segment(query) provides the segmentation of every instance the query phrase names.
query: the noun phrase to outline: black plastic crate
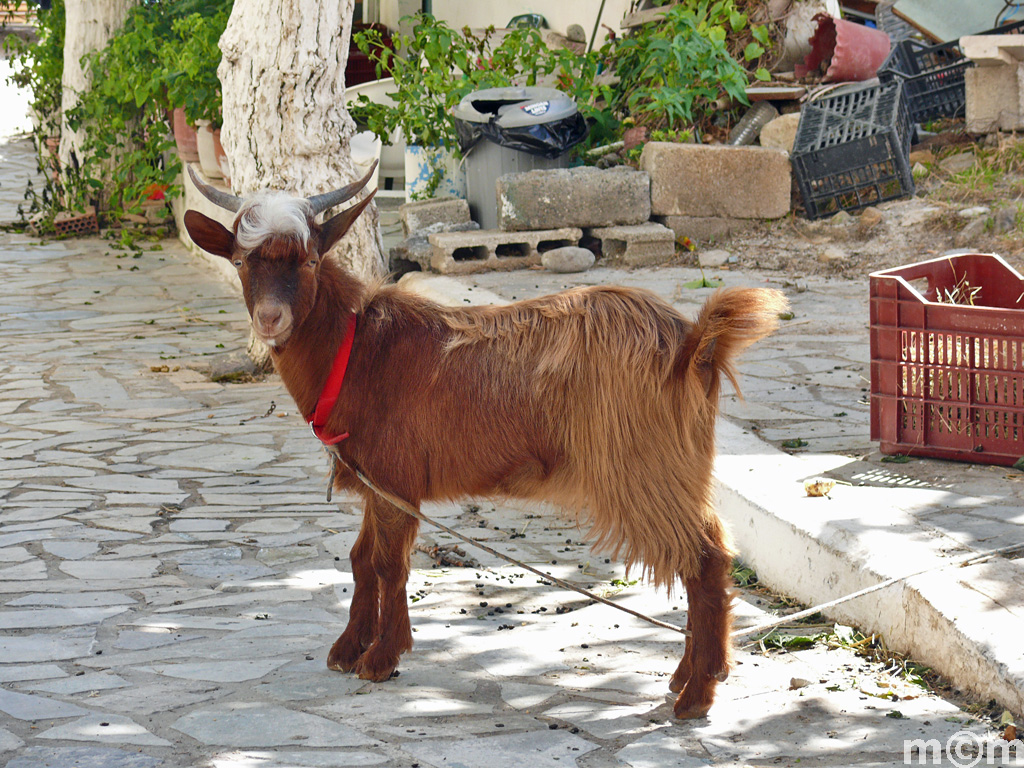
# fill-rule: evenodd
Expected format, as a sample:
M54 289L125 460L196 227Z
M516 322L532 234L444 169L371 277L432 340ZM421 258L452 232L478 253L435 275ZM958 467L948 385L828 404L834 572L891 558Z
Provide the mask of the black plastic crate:
M851 211L914 194L914 184L909 162L912 128L902 94L902 85L899 81L885 85L872 85L842 92L805 104L802 109L792 156L792 165L808 217L813 219L831 215L843 210Z
M916 124L937 118L962 116L965 106L964 71L974 63L963 56L957 40L930 46L913 39L906 39L894 45L888 57L878 71L878 77L882 83L889 83L899 80L904 84L904 97L907 101L910 120ZM1024 22L1015 22L978 33L983 35L1017 33L1024 27Z

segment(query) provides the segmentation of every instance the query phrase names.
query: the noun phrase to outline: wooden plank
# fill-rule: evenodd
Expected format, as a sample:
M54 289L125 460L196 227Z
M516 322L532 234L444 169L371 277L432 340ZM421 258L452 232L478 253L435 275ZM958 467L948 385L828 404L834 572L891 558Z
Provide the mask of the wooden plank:
M625 30L637 27L648 23L662 21L665 12L670 7L679 3L671 3L661 7L642 10L626 14L620 23L620 28Z

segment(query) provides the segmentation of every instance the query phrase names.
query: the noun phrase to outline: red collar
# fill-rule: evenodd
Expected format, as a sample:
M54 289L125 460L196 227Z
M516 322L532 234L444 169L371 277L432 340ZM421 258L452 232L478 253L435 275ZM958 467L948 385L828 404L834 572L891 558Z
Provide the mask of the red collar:
M349 437L348 431L337 436L326 432L326 422L332 411L340 394L351 352L356 328L356 313L350 316L346 332L336 354L332 368L312 414L307 419L314 435L326 446L333 446Z

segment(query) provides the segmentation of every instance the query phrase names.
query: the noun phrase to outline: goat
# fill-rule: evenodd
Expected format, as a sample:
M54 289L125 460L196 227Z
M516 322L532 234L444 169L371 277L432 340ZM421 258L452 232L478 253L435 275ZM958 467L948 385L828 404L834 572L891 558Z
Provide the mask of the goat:
M261 195L244 201L192 179L213 202L238 212L232 231L196 211L187 211L184 223L195 244L234 263L256 335L268 345L276 368L299 409L342 460L333 487L358 492L365 502L361 529L350 555L355 584L348 625L328 654L327 667L374 681L388 680L412 642L406 586L419 521L363 486L356 472L418 509L421 502L490 495L552 502L588 523L596 548L609 551L669 591L679 578L687 590L689 639L669 687L678 695L673 708L677 718L704 717L712 705L716 684L728 676L732 550L728 534L711 506L715 424L722 375L736 383L733 361L740 350L773 330L787 302L778 291L728 288L712 294L693 323L652 293L620 287L585 287L505 306L446 308L392 285L362 283L324 255L344 235L373 194L318 226L314 216L357 193L368 179L311 200ZM319 413L318 399L328 382L336 350L347 345L350 354L340 394Z

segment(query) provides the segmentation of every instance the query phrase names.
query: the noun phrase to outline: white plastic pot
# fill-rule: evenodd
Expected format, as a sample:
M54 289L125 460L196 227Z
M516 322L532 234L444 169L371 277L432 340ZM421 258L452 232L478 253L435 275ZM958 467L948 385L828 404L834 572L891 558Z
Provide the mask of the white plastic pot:
M201 169L206 177L212 179L219 179L223 177L216 155L213 133L210 122L206 120L197 120L197 147Z
M405 155L405 186L406 200L410 201L430 196L434 197L447 196L466 198L466 176L460 161L450 152L440 147L425 147L407 143ZM440 182L434 190L430 191L431 181L437 168L442 170Z

